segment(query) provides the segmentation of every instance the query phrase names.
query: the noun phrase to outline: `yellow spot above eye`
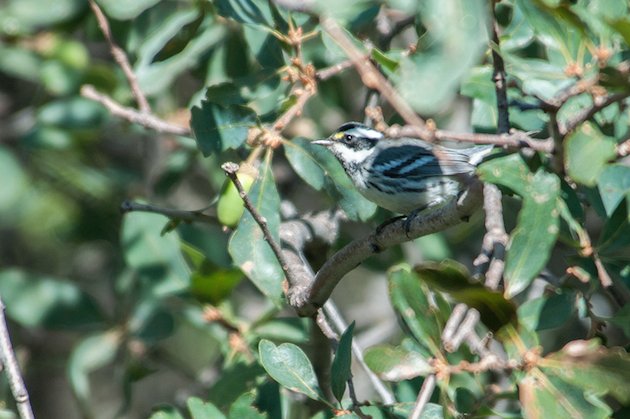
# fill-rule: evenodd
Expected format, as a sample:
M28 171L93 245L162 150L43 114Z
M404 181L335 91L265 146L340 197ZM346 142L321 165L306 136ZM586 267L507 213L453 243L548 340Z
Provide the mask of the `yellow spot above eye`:
M338 132L333 135L333 139L338 140L342 139L344 137L344 133L342 132Z

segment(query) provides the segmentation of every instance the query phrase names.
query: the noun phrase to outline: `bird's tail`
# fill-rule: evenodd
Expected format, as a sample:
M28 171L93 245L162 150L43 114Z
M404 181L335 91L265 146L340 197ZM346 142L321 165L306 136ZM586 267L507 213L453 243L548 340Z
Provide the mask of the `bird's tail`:
M464 149L469 158L469 163L474 166L476 166L480 164L486 156L490 154L494 148L494 145L490 145L478 146L466 149Z

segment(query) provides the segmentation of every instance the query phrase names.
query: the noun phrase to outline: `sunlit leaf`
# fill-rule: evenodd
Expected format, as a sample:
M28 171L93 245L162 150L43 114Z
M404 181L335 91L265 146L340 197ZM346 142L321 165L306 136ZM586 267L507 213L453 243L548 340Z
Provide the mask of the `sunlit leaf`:
M225 417L218 408L211 403L202 401L200 398L192 397L187 400L187 406L192 418L193 419L225 419Z
M506 293L508 297L515 295L527 287L535 277L544 267L549 259L551 250L556 240L559 230L559 216L558 199L560 195L560 182L558 176L540 169L533 174L519 155L512 155L492 160L485 163L478 169L481 178L486 181L505 186L513 190L523 198L523 205L518 217L517 227L512 231L507 249L505 273L506 287Z
M297 346L289 343L285 343L278 346L267 340L260 340L259 348L260 362L271 377L283 386L289 389L303 394L314 400L324 401L313 367L304 352Z
M622 348L607 348L603 346L596 340L577 340L569 343L559 351L548 355L540 362L541 370L549 376L557 377L569 385L577 387L583 391L587 390L598 396L609 395L615 398L620 402L626 404L630 401L630 395L624 386L630 379L630 355Z
M145 10L157 4L161 0L136 0L130 3L124 2L117 0L97 0L97 3L102 7L104 12L110 17L114 19L123 20L133 19Z
M383 380L390 381L399 381L411 379L420 376L425 376L434 370L420 353L403 348L399 346L380 345L366 349L365 356L365 361L372 371L379 375Z
M566 167L568 174L576 181L588 186L593 186L597 181L599 175L604 168L605 164L615 156L615 143L613 139L603 136L601 132L592 124L583 124L580 128L570 135L565 142Z
M606 166L601 173L598 180L598 187L607 215L611 216L621 201L622 199L630 197L630 167L620 164Z

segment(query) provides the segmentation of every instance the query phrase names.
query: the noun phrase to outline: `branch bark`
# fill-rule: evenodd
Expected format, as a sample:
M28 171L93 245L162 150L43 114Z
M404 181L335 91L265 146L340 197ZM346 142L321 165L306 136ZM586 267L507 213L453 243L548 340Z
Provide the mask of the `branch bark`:
M10 388L17 405L19 415L21 419L30 419L34 418L28 392L24 383L11 343L5 316L5 307L0 295L0 367L3 367L6 372Z

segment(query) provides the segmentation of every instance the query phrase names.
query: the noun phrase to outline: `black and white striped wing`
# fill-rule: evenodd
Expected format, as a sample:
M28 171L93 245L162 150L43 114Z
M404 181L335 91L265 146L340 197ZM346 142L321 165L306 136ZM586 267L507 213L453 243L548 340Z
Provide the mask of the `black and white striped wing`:
M379 172L383 176L389 178L395 178L420 179L437 176L452 175L470 173L474 170L474 166L469 163L469 156L454 150L448 150L440 149L444 158L440 161L433 153L433 147L429 146L411 145L402 145L382 148L373 161L370 172L375 173Z

